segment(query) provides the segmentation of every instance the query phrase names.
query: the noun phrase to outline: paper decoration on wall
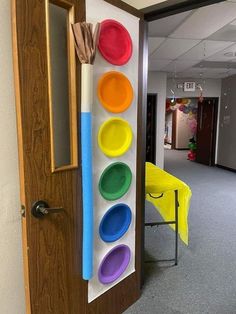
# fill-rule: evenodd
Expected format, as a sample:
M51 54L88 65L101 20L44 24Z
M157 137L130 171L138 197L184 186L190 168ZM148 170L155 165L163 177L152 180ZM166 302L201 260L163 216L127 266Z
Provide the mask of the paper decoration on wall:
M120 72L115 71L111 71L104 74L100 79L98 85L98 97L103 107L107 110L113 113L120 113L126 110L131 105L133 98L133 90L130 82L126 76Z
M100 178L99 183L99 190L104 199L109 200L116 200L122 197L129 189L132 179L132 174L130 168L125 163L119 162L115 162L108 166L103 172Z
M107 19L101 23L101 27L98 45L98 48L101 54L106 60L112 64L117 65L122 65L126 64L129 60L132 54L132 41L129 33L125 27L120 23L116 21L111 19Z
M192 99L182 98L175 99L173 103L172 99L166 99L166 108L171 108L169 109L174 110L178 109L184 113L187 114L196 114L197 112L197 103L192 101L190 100Z
M113 282L117 280L123 273L126 269L129 263L131 255L131 251L127 245L118 245L108 252L107 254L102 261L100 265L98 273L99 281L104 284L108 284Z
M101 221L99 229L99 233L102 240L106 242L113 242L117 240L123 236L125 234L129 227L131 222L132 214L130 209L128 205L120 203L113 206L106 212Z
M98 143L101 150L106 156L111 157L117 157L122 155L126 153L130 146L132 142L132 130L129 124L126 120L116 117L118 118L111 118L105 121L101 126L99 130L98 137Z
M98 139L98 145L94 145L93 161L94 165L94 198L96 203L94 221L94 274L88 284L88 302L91 302L135 271L136 189L137 131L137 118L139 50L139 18L130 18L129 14L101 0L88 0L86 4L86 17L88 21L98 21L102 18L98 49L101 55L95 60L94 77L97 82L93 97L95 100L93 129ZM119 22L114 20L119 15ZM114 64L119 66L115 71ZM117 117L118 112L123 117Z

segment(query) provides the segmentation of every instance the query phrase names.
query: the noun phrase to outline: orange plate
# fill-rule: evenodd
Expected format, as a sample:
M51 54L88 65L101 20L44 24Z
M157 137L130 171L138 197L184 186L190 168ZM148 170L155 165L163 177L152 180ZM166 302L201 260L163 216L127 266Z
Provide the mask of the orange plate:
M123 112L131 105L133 98L133 90L130 82L127 77L123 74L119 72L115 71L111 71L106 73L99 79L98 86L98 97L100 101L104 108L113 113L119 113Z

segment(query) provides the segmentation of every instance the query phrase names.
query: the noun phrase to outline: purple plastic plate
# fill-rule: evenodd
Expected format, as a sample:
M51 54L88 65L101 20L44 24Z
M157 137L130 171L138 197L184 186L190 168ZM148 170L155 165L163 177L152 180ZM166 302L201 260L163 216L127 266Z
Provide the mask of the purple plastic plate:
M130 248L126 245L121 244L115 247L106 254L101 263L98 272L98 277L100 282L104 284L108 284L113 282L116 280L123 274L127 267L130 261L131 253Z

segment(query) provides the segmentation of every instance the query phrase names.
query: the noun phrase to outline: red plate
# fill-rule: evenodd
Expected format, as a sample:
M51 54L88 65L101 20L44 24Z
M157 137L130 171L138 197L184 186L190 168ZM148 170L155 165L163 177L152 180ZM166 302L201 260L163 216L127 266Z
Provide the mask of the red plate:
M117 65L122 65L126 64L129 60L132 54L132 41L129 33L125 27L120 23L114 20L109 19L102 22L101 23L100 35L99 37L98 48L100 52L105 59L112 64Z

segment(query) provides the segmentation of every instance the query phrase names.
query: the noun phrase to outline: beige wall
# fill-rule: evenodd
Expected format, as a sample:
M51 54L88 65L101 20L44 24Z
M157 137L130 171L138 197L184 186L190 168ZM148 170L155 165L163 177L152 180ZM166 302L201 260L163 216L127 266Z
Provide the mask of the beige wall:
M12 58L11 33L10 0L1 0L0 19L0 144L0 156L1 160L0 167L0 198L1 202L0 211L0 314L25 314L23 277L21 234L20 203L19 197L18 158L17 153L16 130L15 108L13 82Z
M166 98L166 90L167 78L167 74L163 72L150 71L148 74L148 93L152 93L157 94L157 107L156 130L156 164L161 168L165 167L164 166L164 147L165 125L165 120Z
M125 2L138 9L140 9L163 2L167 1L165 0L144 0L146 1L142 0L123 0L123 2Z

